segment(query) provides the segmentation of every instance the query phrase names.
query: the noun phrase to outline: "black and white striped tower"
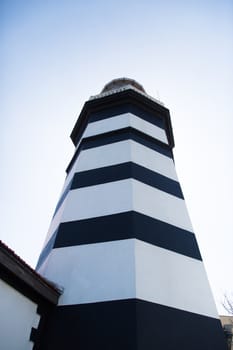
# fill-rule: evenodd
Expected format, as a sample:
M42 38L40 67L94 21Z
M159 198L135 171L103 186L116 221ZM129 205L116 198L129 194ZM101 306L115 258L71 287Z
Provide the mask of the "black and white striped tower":
M76 148L68 169L64 187L53 217L45 245L38 263L38 271L47 278L64 287L64 292L49 324L42 349L115 350L188 350L225 350L225 341L201 257L175 170L172 151L174 144L169 111L163 104L147 95L142 86L133 80L124 78L111 81L99 95L90 98L85 104L70 136Z

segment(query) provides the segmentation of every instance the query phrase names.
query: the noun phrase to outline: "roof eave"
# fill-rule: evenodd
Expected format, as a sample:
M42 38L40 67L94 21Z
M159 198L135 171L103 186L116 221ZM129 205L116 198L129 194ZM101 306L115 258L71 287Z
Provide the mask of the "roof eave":
M0 247L0 263L2 270L4 269L8 275L12 276L16 282L18 281L28 287L35 292L38 296L43 298L51 303L55 305L58 303L59 296L61 295L61 291L51 284L41 276L28 265L22 261L23 260L13 253L8 247L1 244Z

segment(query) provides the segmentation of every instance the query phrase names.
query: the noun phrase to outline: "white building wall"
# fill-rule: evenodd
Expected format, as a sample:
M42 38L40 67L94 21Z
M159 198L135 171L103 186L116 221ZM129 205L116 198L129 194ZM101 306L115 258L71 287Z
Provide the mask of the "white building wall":
M39 322L40 316L36 312L37 308L37 304L33 302L3 281L0 279L0 350L31 350L33 347L33 343L29 339L32 327L37 328Z

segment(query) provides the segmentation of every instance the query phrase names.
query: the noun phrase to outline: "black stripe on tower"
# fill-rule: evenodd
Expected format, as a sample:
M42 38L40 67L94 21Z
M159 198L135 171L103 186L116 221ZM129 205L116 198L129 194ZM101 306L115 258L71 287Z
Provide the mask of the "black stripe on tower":
M158 140L131 127L126 127L128 128L124 128L105 133L85 138L83 138L73 157L66 170L67 173L69 173L81 150L93 148L113 143L128 140L130 139L135 141L166 156L173 159L173 154L171 148L167 145Z
M62 204L70 190L76 189L78 188L91 186L116 181L132 178L163 191L180 198L184 199L181 188L179 183L167 177L148 169L132 162L128 162L119 164L85 171L75 173L72 179L67 186L62 195L57 205L53 216L54 216Z
M144 120L165 130L166 128L166 124L165 126L164 120L159 113L151 113L147 111L141 109L134 105L130 104L120 104L122 105L111 107L113 108L104 108L104 109L97 112L92 113L88 120L88 123L90 123L110 118L112 117L121 115L127 113L131 113L131 114L136 116L143 120Z
M169 350L173 349L186 350L205 350L210 349L227 350L222 328L219 319L209 317L157 304L136 299L130 299L126 300L112 301L77 305L60 306L55 309L47 329L42 346L43 350L63 350L74 347L80 350L91 350L95 349L108 350L146 350Z
M74 189L84 187L106 183L116 181L132 178L151 186L183 199L184 199L180 186L178 182L171 179L132 162L124 163L106 167L75 173L70 189Z
M175 252L195 259L202 260L200 252L194 234L190 232L169 224L142 214L132 211L127 212L99 217L63 223L60 224L58 229L51 238L41 253L38 263L37 268L41 266L53 248L57 248L80 245L135 238L143 241Z

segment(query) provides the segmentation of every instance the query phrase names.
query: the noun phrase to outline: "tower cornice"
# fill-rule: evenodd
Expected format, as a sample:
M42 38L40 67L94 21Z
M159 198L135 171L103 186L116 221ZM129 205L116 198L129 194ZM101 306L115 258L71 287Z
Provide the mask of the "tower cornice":
M70 136L75 146L76 146L87 124L89 115L103 110L104 109L115 107L125 104L131 104L136 106L152 114L159 115L164 121L169 144L170 148L174 148L174 140L171 121L170 114L169 110L164 106L160 103L146 94L136 89L132 88L132 86L126 86L126 87L111 91L110 93L103 93L90 98L84 105L78 118L72 131Z

